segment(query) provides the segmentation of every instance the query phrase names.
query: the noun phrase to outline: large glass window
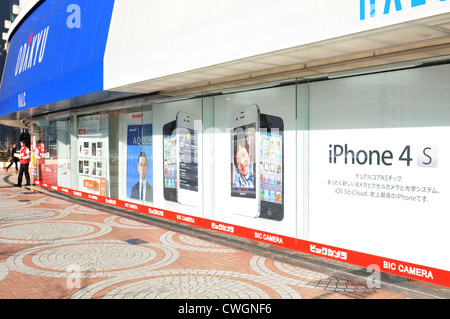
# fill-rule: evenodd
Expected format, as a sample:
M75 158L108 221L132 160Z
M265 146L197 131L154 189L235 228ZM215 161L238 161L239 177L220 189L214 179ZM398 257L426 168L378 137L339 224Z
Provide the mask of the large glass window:
M439 66L391 72L311 83L309 94L310 124L309 156L310 160L309 199L310 203L309 222L310 240L382 256L411 261L449 269L449 259L445 260L431 248L449 241L447 226L450 221L448 211L450 192L446 177L450 175L450 154L448 143L450 132L450 93L448 89L450 78L450 65Z
M71 173L72 177L71 188L91 194L105 196L110 196L109 167L108 156L109 158L109 138L108 134L109 120L107 114L98 111L90 110L85 111L75 112L71 115L72 122L72 133L71 138L72 150L71 154L72 160L72 168Z
M214 213L217 220L288 236L296 237L297 209L297 195L296 190L297 178L296 151L296 90L295 85L215 96L214 105L214 126L216 130L213 141L214 149L214 196L215 200Z
M145 205L194 217L201 217L253 230L295 238L448 269L448 262L427 247L449 240L445 226L450 222L445 207L449 206L450 190L445 177L450 174L450 151L446 144L450 132L449 92L446 86L450 78L449 65L330 80L183 99L175 101L156 101L132 100L76 110L66 114L46 116L35 119L32 138L33 162L31 173L34 178L49 184Z
M125 200L149 203L153 202L153 154L152 106L141 102L130 102L104 105L100 107L72 112L72 143L75 147L72 152L72 160L76 165L76 169L72 169L72 188L88 193Z
M59 185L65 187L69 187L71 182L70 176L71 158L70 154L71 150L70 131L70 121L68 116L61 115L57 116L46 117L34 122L31 141L31 157L30 174L32 178L47 183L54 185Z
M133 104L121 105L107 110L110 118L110 165L112 170L111 179L112 197L133 202L144 203L151 206L153 202L153 119L152 105L139 102Z
M158 103L153 105L154 159L154 203L156 207L195 216L203 216L203 177L202 110L202 99L193 99L189 100Z

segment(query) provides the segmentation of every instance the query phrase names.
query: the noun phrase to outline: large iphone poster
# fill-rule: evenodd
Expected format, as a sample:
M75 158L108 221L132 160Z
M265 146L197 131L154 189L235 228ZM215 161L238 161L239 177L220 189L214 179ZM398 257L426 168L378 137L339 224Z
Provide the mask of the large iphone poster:
M215 220L281 235L295 237L298 218L302 218L297 213L297 205L302 203L302 198L297 198L297 177L302 181L302 176L297 175L296 152L297 146L295 88L285 87L232 94L216 97L214 104L214 115L215 132L213 140L214 149L211 161L215 175L213 181L215 212Z
M197 99L164 103L153 106L154 118L154 149L155 153L154 162L154 206L160 208L182 213L184 215L203 217L203 174L202 138L203 134L202 119L202 99Z
M448 181L450 174L450 149L447 144L450 133L450 112L448 108L449 95L444 73L448 75L448 67L435 67L373 75L311 84L310 99L310 159L310 196L309 233L312 241L441 269L450 270L450 265L446 245L450 240L448 229L450 222L450 187ZM428 79L417 84L423 78Z

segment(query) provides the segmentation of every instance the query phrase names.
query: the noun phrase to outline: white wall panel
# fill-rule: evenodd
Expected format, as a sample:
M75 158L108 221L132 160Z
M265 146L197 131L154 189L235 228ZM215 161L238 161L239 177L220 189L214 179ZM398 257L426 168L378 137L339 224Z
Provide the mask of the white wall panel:
M216 1L194 0L190 1L176 0L159 1L153 0L116 0L105 58L105 90L133 83L167 76L288 48L300 46L398 23L449 12L450 1L428 0L405 1L395 0L390 1L389 14L384 14L386 2L390 0L376 0L372 18L369 11L372 0L359 1L351 0L238 0ZM364 9L365 18L361 19L361 3L365 3ZM412 8L412 3L423 3Z

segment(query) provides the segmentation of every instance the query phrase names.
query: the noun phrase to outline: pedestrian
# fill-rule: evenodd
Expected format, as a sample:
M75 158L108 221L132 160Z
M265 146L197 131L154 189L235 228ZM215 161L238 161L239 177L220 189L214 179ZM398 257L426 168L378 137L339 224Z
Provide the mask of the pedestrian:
M16 156L15 157L16 149L16 143L13 143L13 144L9 151L9 160L10 164L7 166L6 171L7 173L8 171L8 169L14 164L15 164L16 172L17 174L18 170L18 160Z
M18 154L20 161L20 167L18 179L18 183L14 186L18 187L22 187L22 182L23 174L25 174L26 182L25 186L30 186L30 177L28 169L29 168L30 158L30 151L25 142L26 141L20 141L21 146L20 153L16 154L16 157Z

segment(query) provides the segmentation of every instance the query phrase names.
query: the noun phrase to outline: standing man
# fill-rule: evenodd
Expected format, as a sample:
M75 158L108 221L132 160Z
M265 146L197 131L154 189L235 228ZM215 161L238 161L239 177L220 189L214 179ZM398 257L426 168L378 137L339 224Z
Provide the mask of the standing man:
M24 186L30 186L30 177L28 169L29 168L30 158L30 151L28 147L26 145L25 141L20 141L21 148L19 153L18 156L20 160L20 167L18 179L18 183L14 186L21 187L22 185L22 181L23 175L25 172L25 177L27 182Z

